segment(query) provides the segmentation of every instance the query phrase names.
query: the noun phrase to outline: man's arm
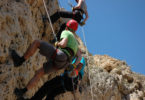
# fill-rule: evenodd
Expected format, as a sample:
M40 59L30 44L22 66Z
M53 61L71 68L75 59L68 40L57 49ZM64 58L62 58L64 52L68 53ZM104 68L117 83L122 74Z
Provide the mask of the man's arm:
M85 23L87 20L89 16L88 15L88 11L86 9L85 14L85 18L83 22Z
M76 10L74 9L80 9L80 8L82 4L82 1L84 0L79 0L77 5L72 9Z
M58 46L61 48L65 48L67 45L68 39L67 38L63 38L60 42L57 43L57 47Z
M74 7L73 6L73 10L78 9L80 9L82 4L83 0L79 0L77 5ZM82 23L85 24L85 23L89 17L88 15L88 11L87 10L83 13L85 13L85 18Z

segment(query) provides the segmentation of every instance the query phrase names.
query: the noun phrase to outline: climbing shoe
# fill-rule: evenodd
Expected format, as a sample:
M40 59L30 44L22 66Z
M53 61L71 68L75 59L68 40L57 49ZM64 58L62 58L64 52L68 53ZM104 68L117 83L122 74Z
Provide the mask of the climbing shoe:
M25 61L24 57L20 57L16 52L15 50L12 50L11 54L14 64L15 67L17 67L21 65L23 65L21 64Z
M14 92L17 97L20 98L23 96L23 93L24 95L27 90L27 88L26 88L21 89L15 88Z

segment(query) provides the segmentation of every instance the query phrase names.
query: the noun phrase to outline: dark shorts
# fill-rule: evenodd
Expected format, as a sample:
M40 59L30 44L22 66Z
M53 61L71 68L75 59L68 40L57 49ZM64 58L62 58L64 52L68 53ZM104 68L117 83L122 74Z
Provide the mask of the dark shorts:
M48 61L44 63L43 66L45 73L48 73L50 70L51 69L53 68L58 69L66 68L69 64L68 58L66 54L62 51L58 49L58 53L57 51L54 62L52 58L52 57L54 53L55 51L56 53L56 48L50 44L46 42L42 41L40 43L40 48L39 46L40 51L39 51L41 55L45 56L47 60Z

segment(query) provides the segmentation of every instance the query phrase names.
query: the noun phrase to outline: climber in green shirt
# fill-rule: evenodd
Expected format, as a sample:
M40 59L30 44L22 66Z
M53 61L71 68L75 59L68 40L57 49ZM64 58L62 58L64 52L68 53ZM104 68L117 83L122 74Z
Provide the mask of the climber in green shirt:
M78 48L78 44L72 32L68 30L64 30L61 35L61 39L66 38L68 39L67 44L66 46L71 48L69 49L72 49L76 55L76 53ZM68 51L64 48L61 48L62 51L64 51L69 55L70 55Z
M24 55L25 56L20 57L16 52L15 49L14 51L13 49L11 54L14 64L15 67L19 67L23 62L29 58L35 53L37 49L39 49L40 54L46 57L47 59L47 60L43 65L43 67L38 70L34 76L29 82L26 87L27 88L20 89L16 88L15 91L14 91L17 96L22 96L27 90L31 89L37 84L39 80L44 74L48 74L52 72L56 71L60 69L64 69L68 67L68 65L70 69L76 68L76 67L79 63L81 59L81 55L76 38L75 39L74 34L78 27L78 23L74 20L71 20L67 22L66 26L67 26L65 30L62 33L61 37L61 41L55 43L55 47L46 42L39 40L35 40L29 47ZM72 58L75 57L77 58L75 62L76 63L71 64ZM59 47L59 49L55 48L58 47Z

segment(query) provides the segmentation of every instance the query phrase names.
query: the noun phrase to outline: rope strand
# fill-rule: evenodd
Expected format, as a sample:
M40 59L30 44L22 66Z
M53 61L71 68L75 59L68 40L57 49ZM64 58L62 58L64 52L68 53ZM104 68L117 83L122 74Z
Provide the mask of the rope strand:
M51 22L50 16L47 9L46 5L45 0L43 0L44 7L47 14L48 20L49 18L50 25L54 36L57 42L57 39L54 29L52 25L52 20Z
M88 52L87 45L86 41L85 36L84 28L82 26L82 30L84 41L86 48L87 61L87 62L89 66L89 56ZM91 94L92 100L94 100L93 95L92 82L91 83L90 70L88 65L87 67L88 73L90 85L91 90Z

